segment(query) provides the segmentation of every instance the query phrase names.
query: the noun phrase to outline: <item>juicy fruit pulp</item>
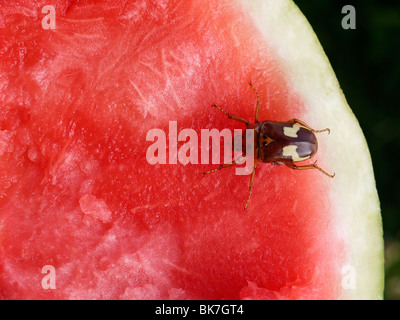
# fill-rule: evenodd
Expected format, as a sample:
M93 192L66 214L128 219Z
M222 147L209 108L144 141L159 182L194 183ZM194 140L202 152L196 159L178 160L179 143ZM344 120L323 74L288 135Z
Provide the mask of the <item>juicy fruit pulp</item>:
M193 128L200 134L202 128L244 128L209 107L216 103L245 118L253 120L255 99L246 82L253 80L261 99L260 119L283 121L296 117L314 126L336 128L321 120L311 123L306 116L309 109L302 92L293 89L290 66L256 24L252 9L237 1L118 1L56 2L56 30L43 30L41 8L48 3L20 1L2 5L0 85L0 169L0 294L2 298L162 299L315 298L342 298L342 270L348 260L352 245L338 215L340 208L331 195L332 182L318 172L303 172L261 164L257 170L251 202L245 215L242 208L248 193L249 176L236 176L230 168L202 179L202 173L213 165L150 165L146 159L146 134L152 127L168 131L168 121L176 120L179 128ZM41 267L53 265L56 272L56 289L43 289ZM317 156L320 162L332 165L323 147ZM277 5L265 0L271 10L263 10L272 20ZM328 138L322 138L322 144L330 143Z

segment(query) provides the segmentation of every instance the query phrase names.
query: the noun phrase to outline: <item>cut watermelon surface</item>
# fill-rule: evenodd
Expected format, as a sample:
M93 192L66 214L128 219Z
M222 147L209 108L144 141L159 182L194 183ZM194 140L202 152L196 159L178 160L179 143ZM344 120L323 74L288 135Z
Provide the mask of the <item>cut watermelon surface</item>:
M7 299L314 299L379 298L382 292L382 242L379 207L368 150L360 129L341 93L334 75L307 22L290 1L156 1L54 1L56 29L42 29L44 1L18 1L0 4L0 298ZM243 208L248 195L249 177L236 175L233 167L202 178L202 173L213 168L216 164L149 164L145 153L153 142L146 140L147 133L154 128L163 129L168 139L169 121L176 121L178 132L186 128L194 129L200 138L201 129L244 129L244 125L229 119L210 105L217 104L229 112L254 122L255 94L247 84L250 80L257 89L261 100L260 120L284 121L297 117L317 129L330 128L332 133L319 135L318 165L337 174L332 180L315 170L298 171L267 164L258 165L251 200L246 213ZM42 268L51 265L55 271L55 288L44 288Z

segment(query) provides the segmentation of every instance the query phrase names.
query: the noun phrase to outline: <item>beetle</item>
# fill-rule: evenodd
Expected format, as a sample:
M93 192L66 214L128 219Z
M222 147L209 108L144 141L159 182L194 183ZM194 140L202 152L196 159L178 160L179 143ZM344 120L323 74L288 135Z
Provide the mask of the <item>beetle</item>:
M229 118L246 124L246 129L254 129L254 165L250 180L249 193L244 209L246 211L250 199L253 186L254 178L258 162L265 163L270 163L274 165L284 165L292 169L299 170L316 169L332 179L336 174L330 174L318 166L317 167L316 160L313 164L305 165L297 165L296 163L312 158L316 154L318 147L318 142L315 133L330 132L329 128L318 130L313 129L304 122L295 118L285 122L273 121L258 121L260 101L259 96L257 91L251 81L249 84L255 93L257 98L255 114L255 122L253 125L247 120L239 116L232 115L220 107L214 104L212 106L224 113ZM233 166L240 162L246 154L242 151L243 155L228 164L222 164L217 168L203 173L203 176L207 174L212 173L227 167ZM241 141L245 142L245 132ZM247 150L243 147L242 150Z

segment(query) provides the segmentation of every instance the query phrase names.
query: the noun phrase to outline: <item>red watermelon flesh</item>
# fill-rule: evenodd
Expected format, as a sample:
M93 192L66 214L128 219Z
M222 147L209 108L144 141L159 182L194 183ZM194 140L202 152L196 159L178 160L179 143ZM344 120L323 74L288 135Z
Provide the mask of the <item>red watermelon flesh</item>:
M146 150L153 143L145 140L147 132L154 128L164 129L168 138L168 121L177 121L178 131L190 127L200 135L201 129L245 128L242 124L228 119L211 105L216 103L230 112L254 121L255 95L247 83L251 80L259 92L261 102L260 119L284 121L293 118L304 119L306 107L300 94L292 90L274 50L261 36L239 4L234 1L70 1L62 0L53 2L56 12L56 30L43 30L41 9L48 2L21 0L0 4L0 175L0 297L4 299L299 299L338 297L345 244L335 233L330 201L327 195L330 179L316 171L298 171L266 164L259 164L247 213L242 210L248 195L249 176L237 176L232 168L204 177L201 173L217 166L212 164L180 164L150 165L146 159ZM56 289L43 289L42 266L53 265L56 273ZM323 147L317 155L322 167Z

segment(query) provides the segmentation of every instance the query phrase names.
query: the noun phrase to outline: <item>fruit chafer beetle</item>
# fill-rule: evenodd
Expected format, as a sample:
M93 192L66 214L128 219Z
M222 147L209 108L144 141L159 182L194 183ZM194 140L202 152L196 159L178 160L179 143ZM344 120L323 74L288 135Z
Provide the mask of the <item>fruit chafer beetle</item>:
M290 168L295 170L316 169L333 179L334 174L330 174L325 171L316 165L317 160L313 164L303 165L297 165L296 163L312 158L317 153L318 143L315 133L326 132L331 133L329 128L321 130L315 130L302 121L295 118L285 122L271 121L258 122L259 104L259 95L250 81L249 83L257 97L257 101L255 115L255 122L253 125L247 120L239 116L232 115L216 105L211 106L220 110L231 119L242 122L246 124L246 129L254 129L254 165L250 180L249 195L244 208L246 212L253 186L254 177L258 162L269 163L276 165L285 165ZM202 175L215 172L223 168L229 167L237 164L246 156L245 151L242 152L244 154L231 163L221 165L217 168L206 172ZM245 147L246 140L245 133L243 133L243 145L242 150L247 150Z

